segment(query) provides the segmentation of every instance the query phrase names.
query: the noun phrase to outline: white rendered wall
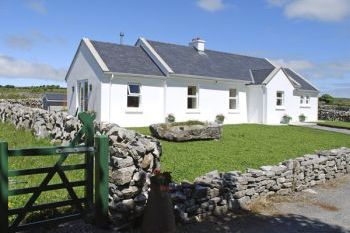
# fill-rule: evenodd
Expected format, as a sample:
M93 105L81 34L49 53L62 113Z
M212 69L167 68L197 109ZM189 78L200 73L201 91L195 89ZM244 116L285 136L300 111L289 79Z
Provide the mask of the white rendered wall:
M298 122L300 113L306 115L306 121L317 121L317 111L318 105L317 96L310 96L310 104L307 106L300 104L300 95L295 95L293 86L282 70L280 70L272 79L266 86L266 120L265 124L280 124L282 117L286 114L292 117L292 122ZM276 95L277 91L284 91L284 106L276 106Z
M99 77L104 76L100 68L95 60L92 56L86 45L82 42L80 47L77 52L76 56L67 79L67 102L68 114L74 115L76 111L78 102L78 86L77 84L79 80L88 80L89 90L88 111L95 111L97 116L97 120L101 120L101 83ZM92 84L92 89L90 93L90 84ZM72 88L74 85L74 94Z
M152 78L138 77L126 77L115 75L111 83L107 78L102 84L102 99L101 106L102 112L101 117L101 121L112 122L124 127L131 127L148 126L155 123L164 122L164 114L163 110L164 100L163 96L164 96L163 80L158 78L150 79ZM141 99L140 108L127 108L127 87L128 83L134 83L141 84Z
M174 114L176 118L176 121L198 120L205 121L214 121L217 114L223 114L225 117L224 124L247 123L247 101L246 87L244 84L235 82L211 81L196 79L172 77L167 80L167 86L166 91L167 95L166 100L166 107L165 111L166 115L170 113ZM197 86L199 91L198 96L198 109L187 109L187 88L189 85L193 85ZM238 110L229 110L229 88L236 88L239 97L238 100Z

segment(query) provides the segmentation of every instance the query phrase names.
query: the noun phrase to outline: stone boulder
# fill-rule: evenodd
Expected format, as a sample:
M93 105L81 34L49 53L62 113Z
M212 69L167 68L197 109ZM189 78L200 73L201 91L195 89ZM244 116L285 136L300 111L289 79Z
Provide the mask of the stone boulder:
M221 137L222 129L220 125L215 123L204 123L192 124L188 124L186 122L182 123L174 123L154 124L150 126L150 130L153 136L157 138L162 139L169 141L179 142L197 140L203 140L220 139Z

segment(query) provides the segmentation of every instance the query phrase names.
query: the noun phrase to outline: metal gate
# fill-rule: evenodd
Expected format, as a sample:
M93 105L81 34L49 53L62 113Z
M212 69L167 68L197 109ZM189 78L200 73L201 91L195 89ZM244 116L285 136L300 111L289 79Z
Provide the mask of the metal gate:
M97 223L102 225L107 221L108 217L108 138L104 135L94 137L94 129L93 120L96 118L94 114L88 114L83 112L77 116L82 123L82 127L68 146L62 146L42 148L16 149L8 150L8 142L0 142L0 226L1 232L15 232L30 229L49 224L56 224L72 220L83 218L90 213L94 213ZM54 166L17 170L9 170L8 163L8 157L47 156L52 156L55 155L59 157ZM30 175L36 175L44 173L45 177L38 186L34 187L24 188L9 190L9 177L14 177ZM43 219L33 222L24 221L28 213L67 206L73 207L69 213L47 219ZM69 195L69 200L65 200L61 201L35 205L35 203L42 193L46 191L58 190L61 189L66 189ZM24 194L32 194L26 203L23 207L10 209L8 202L9 196L23 195ZM70 171L81 170L85 170L83 179L76 181L69 181L65 172ZM76 156L79 154L84 154L84 163L78 164L63 165L69 156ZM74 189L76 187L84 187L84 194L82 198L78 198L78 196ZM49 184L56 173L62 182L57 184ZM10 222L9 216L14 216ZM83 139L84 143L79 144Z

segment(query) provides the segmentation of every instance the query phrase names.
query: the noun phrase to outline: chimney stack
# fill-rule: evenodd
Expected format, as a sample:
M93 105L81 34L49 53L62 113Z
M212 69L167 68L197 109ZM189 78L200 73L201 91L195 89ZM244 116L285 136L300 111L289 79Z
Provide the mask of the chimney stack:
M122 32L120 32L120 45L124 44L123 43L124 33Z
M201 39L198 37L191 40L193 41L188 45L195 47L194 48L199 52L204 52L205 48L205 41Z

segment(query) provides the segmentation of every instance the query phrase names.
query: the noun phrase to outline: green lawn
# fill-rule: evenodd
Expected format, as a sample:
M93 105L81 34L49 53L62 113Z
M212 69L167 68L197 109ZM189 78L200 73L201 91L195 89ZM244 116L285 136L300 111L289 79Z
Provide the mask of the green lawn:
M183 179L192 180L196 177L216 169L220 171L243 170L249 167L253 168L257 168L263 165L275 164L284 160L301 156L307 153L312 153L316 150L325 149L329 149L344 146L350 147L350 136L342 134L323 131L307 128L292 126L272 126L247 124L241 125L225 125L223 129L223 135L221 140L217 141L198 141L178 143L162 141L163 149L163 154L161 158L161 162L162 170L171 171L173 176L176 181L182 181ZM146 134L150 134L148 128L133 128L138 132Z
M30 131L15 129L14 125L0 123L0 141L7 141L10 149L13 148L38 147L43 146L50 146L49 139L36 139ZM9 157L9 170L27 169L31 168L48 167L53 166L60 156L40 156L35 157ZM9 178L9 189L25 188L38 186L45 176L46 175L29 175ZM50 202L68 200L69 195L66 190L57 190L51 191L43 192L35 204L41 204ZM9 198L9 207L14 208L23 207L30 196L30 194L26 195L13 196ZM84 179L84 174L83 170L78 170L76 171L70 171L66 173L70 181L76 181ZM71 164L84 163L83 155L71 155L63 165ZM57 174L49 184L62 183ZM83 194L83 187L79 187L75 189L81 198Z
M326 121L322 122L316 123L321 126L328 126L337 128L341 128L348 129L350 130L350 122L334 121Z

